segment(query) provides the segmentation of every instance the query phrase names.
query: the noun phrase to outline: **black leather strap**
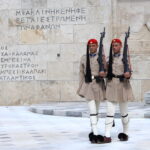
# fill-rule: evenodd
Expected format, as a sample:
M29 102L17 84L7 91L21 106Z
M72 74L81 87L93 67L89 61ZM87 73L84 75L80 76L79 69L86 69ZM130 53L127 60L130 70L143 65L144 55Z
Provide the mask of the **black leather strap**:
M90 116L97 116L99 114L90 114Z
M121 116L124 118L128 116L128 114L124 115L126 116Z
M120 82L123 82L125 77L124 77L123 73L122 75L118 75L112 74L112 77L115 78L119 78Z
M108 117L115 117L113 116L105 116Z

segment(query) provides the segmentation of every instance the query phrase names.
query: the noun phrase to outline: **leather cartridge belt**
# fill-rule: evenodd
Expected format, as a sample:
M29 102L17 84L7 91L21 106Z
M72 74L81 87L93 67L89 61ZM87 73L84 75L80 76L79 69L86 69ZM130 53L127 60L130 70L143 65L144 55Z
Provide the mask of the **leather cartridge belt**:
M92 79L93 80L101 77L97 76L92 75L91 77Z
M92 75L91 77L93 81L95 79L97 83L104 82L104 79L99 76L94 76Z
M112 74L112 77L117 78L124 78L124 77L123 73L122 75L118 75Z
M125 78L123 74L122 75L118 75L112 74L112 77L115 78L119 78L120 82L123 82Z

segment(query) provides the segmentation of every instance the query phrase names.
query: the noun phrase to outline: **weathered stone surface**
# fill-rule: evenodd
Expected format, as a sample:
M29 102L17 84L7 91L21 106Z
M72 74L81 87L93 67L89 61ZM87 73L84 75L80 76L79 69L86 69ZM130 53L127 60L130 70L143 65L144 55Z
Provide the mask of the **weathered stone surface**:
M22 8L26 9L24 8L40 8L47 7L47 0L21 0L22 2L22 6L21 4Z
M134 55L131 57L132 61L132 66L133 74L133 78L140 79L149 79L150 75L149 67L150 65L149 60L150 62L150 55L145 55L147 56L143 55Z
M14 0L16 1L12 0L1 0L0 3L0 10L3 9L20 9L21 7L21 0Z
M32 0L22 0L22 6L21 4L22 8L32 8Z
M36 92L35 94L36 100L33 102L36 103L38 102L39 103L53 101L60 101L61 94L60 91L60 83L57 81L39 81L37 84L36 88Z
M104 12L104 8L102 7L90 7L88 8L88 12L87 17L88 15L87 19L87 23L92 24L92 23L95 24L103 23L105 20ZM96 14L98 15L95 15Z
M76 81L63 81L65 82L61 82L61 101L71 101L69 100L74 101L81 100L81 98L76 94L78 86L78 82Z
M35 8L43 8L47 7L47 0L32 0L32 7Z
M68 0L70 1L66 0L61 1L63 0L50 0L52 1L48 0L47 3L47 7L50 8L54 8L59 7L57 8L64 7L73 7L73 0Z
M36 44L47 43L47 40L45 36L43 31L41 30L29 30L27 31L21 31L20 34L20 43L25 44Z
M13 24L12 26L12 24L9 18L10 18L9 15L10 17L9 11L5 9L6 10L0 9L0 27L1 31L0 38L0 44L6 44L10 45L19 43L19 37L16 27L15 29Z
M48 43L52 44L53 43L61 43L59 44L64 43L73 43L73 26L71 25L63 25L56 31L49 31L48 36Z
M87 43L88 39L93 38L99 39L100 35L100 28L102 32L104 25L105 24L90 24L88 25L83 25L85 26L81 25L78 25L74 26L74 39L75 43L79 43L84 42L82 43ZM88 32L91 31L93 32Z
M73 75L74 75L73 79L75 80L79 80L79 69L80 63L78 62L74 62L73 67Z
M97 6L101 3L100 2L99 0L93 0L95 1L91 0L87 0L87 5L90 6Z
M110 6L108 7L112 6L112 4L111 0L105 0L105 1L103 0L99 0L101 6L106 7Z
M73 63L71 62L67 63L69 62L58 61L60 62L49 62L48 65L48 70L47 68L48 72L47 71L48 76L47 74L49 80L72 80L73 74Z
M80 60L78 59L80 59L82 55L86 53L86 45L80 44L81 45L77 44L61 44L60 46L61 48L61 52L60 50L61 54L60 59L61 61L70 62L75 62Z
M76 7L86 7L87 5L87 0L81 0L83 1L79 0L74 0L73 6L74 5Z
M36 90L37 86L36 81L31 81L33 82L29 81L25 81L27 82L18 82L18 84L17 89L14 89L14 93L21 93L21 97L18 98L17 101L19 105L24 105L35 103L36 100L38 102L36 98L36 93L37 95ZM9 102L11 98L11 94L9 97ZM15 83L14 81L13 83Z

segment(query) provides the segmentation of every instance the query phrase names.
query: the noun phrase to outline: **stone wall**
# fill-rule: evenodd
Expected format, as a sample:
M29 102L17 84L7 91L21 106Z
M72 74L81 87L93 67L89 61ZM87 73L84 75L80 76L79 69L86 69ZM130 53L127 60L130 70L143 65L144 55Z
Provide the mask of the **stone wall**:
M99 40L100 34L104 27L106 27L106 36L104 40L104 43L106 55L108 55L110 42L113 37L124 38L124 33L130 24L131 28L131 36L129 40L130 51L133 67L134 74L133 75L132 84L136 98L142 101L144 92L149 91L150 89L150 37L150 12L148 7L150 4L149 0L79 0L0 0L0 81L0 105L17 105L37 103L52 101L81 101L82 99L75 94L78 87L78 77L80 57L86 52L86 43L89 38L95 38Z

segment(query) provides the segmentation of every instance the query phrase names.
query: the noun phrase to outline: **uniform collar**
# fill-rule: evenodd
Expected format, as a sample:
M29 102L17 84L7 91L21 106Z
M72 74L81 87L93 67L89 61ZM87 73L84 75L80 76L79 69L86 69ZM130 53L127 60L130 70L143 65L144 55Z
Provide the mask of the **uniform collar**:
M90 57L93 57L97 55L97 53L92 53L88 55L90 55Z
M114 53L113 55L114 57L118 57L122 54L118 53Z

